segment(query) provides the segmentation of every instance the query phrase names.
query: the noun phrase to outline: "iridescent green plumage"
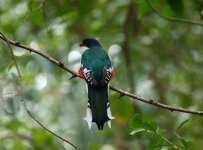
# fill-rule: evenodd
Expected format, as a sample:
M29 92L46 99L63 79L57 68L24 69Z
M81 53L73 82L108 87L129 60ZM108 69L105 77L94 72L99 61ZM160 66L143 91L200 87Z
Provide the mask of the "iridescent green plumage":
M86 81L88 90L88 108L87 115L85 119L88 123L89 127L91 127L91 122L95 122L100 130L102 130L105 122L109 121L114 118L111 115L109 104L108 95L108 82L110 81L111 77L112 70L112 65L108 55L107 54L105 50L103 50L99 43L94 43L95 41L90 40L90 43L86 43L91 45L83 54L81 60L81 67L80 69Z
M83 67L89 69L87 70L91 69L94 73L94 76L95 80L99 81L97 82L101 81L101 80L103 76L103 70L105 65L107 69L108 68L112 67L111 66L111 62L106 52L100 47L92 47L94 48L90 48L83 53L81 60L81 64L83 64Z

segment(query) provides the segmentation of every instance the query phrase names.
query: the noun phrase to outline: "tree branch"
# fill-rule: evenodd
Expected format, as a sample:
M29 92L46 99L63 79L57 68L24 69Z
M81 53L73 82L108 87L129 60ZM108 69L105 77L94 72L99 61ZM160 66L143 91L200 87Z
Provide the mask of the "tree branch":
M22 99L21 100L26 111L32 119L38 123L41 127L53 135L65 142L70 144L72 146L77 150L78 148L73 144L69 141L63 138L50 130L46 127L38 120L34 117L27 107L26 103L24 99L23 89L22 82L21 74L14 54L11 46L10 45L10 44L14 45L14 43L18 45L22 45L18 42L14 42L14 41L12 42L5 37L4 34L3 35L0 31L0 38L4 40L7 44L9 49L12 56L13 62L14 60L15 67L16 67L19 78L20 88L20 94ZM47 57L49 56L42 54L43 55ZM53 59L49 59L50 61ZM61 66L59 62L58 62L60 66Z
M203 26L203 23L197 21L191 20L180 18L176 18L164 15L155 8L150 1L151 0L146 0L147 3L155 13L164 19L170 21L174 22L178 22L183 23L196 25Z
M167 109L167 110L180 112L192 114L197 115L203 115L203 111L196 111L183 108L179 107L176 107L172 106L157 102L156 100L148 100L136 95L112 86L110 86L110 89L120 94L120 95L127 96L133 98L133 101L136 102L136 100L152 105L156 106L160 108ZM77 74L77 73L65 66L64 65L62 62L56 60L50 56L39 51L35 49L34 49L22 44L18 41L14 41L7 39L1 35L0 34L0 39L4 40L2 41L7 41L12 45L22 48L31 52L33 52L47 59L56 65L63 69L72 74L72 77L80 77Z
M127 96L139 101L141 101L145 103L153 105L161 108L171 110L169 111L174 111L188 113L190 114L201 115L199 116L203 115L203 111L194 111L187 109L182 108L180 107L176 107L160 103L155 100L151 100L153 99L149 100L145 99L140 96L133 94L130 93L120 89L110 86L110 89L119 93L124 96Z

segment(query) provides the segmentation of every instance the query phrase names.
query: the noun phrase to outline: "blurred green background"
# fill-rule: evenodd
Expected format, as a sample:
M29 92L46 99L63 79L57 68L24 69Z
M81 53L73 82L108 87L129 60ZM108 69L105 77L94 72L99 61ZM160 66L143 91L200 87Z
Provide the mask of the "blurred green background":
M115 76L111 83L111 85L142 96L147 99L155 99L162 103L194 110L203 110L202 102L203 98L203 26L169 21L157 15L151 8L146 0L94 0L49 0L45 1L35 0L0 0L0 31L6 35L9 39L16 40L49 55L62 62L71 69L76 71L79 67L82 51L78 46L82 39L86 37L98 38L104 49L108 51L114 66ZM111 130L105 125L104 131L98 131L95 123L89 131L87 124L82 118L86 115L87 97L84 80L76 79L69 80L71 75L40 56L16 47L12 47L22 75L23 92L29 109L46 127L72 142L81 150L156 150L175 149L160 137L157 132L177 146L183 149L201 150L203 146L203 117L165 110L140 102L133 102L126 96L120 98L118 93L110 90L110 102L112 113L116 118L113 122ZM40 127L24 110L19 92L20 88L17 72L9 50L5 42L1 41L0 46L0 150L71 150L75 148L51 135ZM164 15L173 17L184 18L201 22L200 13L203 8L203 0L188 1L178 0L151 0L152 5ZM132 131L139 131L140 129L145 131L130 135Z

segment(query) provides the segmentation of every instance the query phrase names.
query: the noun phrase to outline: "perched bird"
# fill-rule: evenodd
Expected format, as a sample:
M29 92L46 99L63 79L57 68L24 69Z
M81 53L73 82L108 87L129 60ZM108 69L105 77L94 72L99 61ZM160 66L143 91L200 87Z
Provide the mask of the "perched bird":
M111 115L111 113L109 103L108 92L109 88L108 84L114 75L114 71L111 62L107 53L101 46L99 42L95 39L91 38L87 38L83 40L83 42L79 45L82 47L86 47L87 49L82 55L81 62L81 66L78 71L78 75L85 80L87 84L88 100L87 114L84 120L86 120L88 124L89 130L91 127L92 121L96 123L99 130L103 130L104 123L107 122L109 127L111 128L111 120L115 118Z

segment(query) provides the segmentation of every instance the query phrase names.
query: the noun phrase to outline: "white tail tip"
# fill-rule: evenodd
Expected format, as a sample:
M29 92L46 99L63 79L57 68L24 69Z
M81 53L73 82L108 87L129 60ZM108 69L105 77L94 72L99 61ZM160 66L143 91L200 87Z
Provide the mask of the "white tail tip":
M108 107L107 110L107 115L110 120L114 119L116 118L112 116L111 113L110 107Z
M111 127L111 120L110 120L108 121L107 122L110 129Z
M91 129L92 121L92 113L90 108L87 108L87 114L85 118L82 118L87 121L89 129Z

